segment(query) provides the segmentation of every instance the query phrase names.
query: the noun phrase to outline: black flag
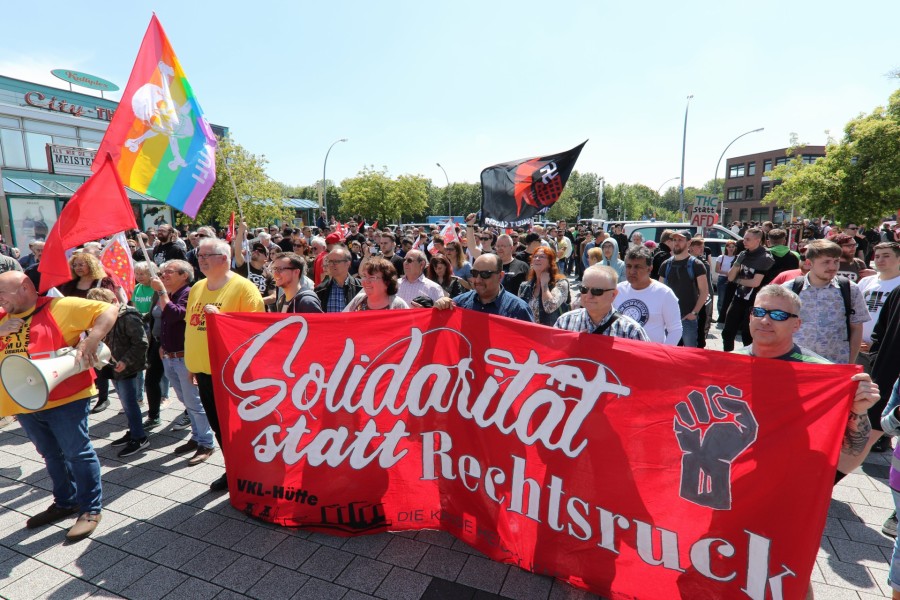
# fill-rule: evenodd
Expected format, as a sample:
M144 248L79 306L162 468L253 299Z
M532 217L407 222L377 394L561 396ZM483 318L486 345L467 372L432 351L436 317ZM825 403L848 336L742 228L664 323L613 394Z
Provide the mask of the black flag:
M482 209L482 218L486 224L504 227L521 225L546 212L560 197L566 182L584 145L587 141L568 151L556 154L498 164L484 169L481 174L483 196Z

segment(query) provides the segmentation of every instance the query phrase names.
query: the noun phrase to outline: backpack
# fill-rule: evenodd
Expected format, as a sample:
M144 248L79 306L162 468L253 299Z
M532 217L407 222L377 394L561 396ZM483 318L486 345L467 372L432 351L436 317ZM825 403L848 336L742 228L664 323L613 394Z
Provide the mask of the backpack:
M689 254L687 266L687 271L690 279L693 280L695 279L694 272L694 263L695 261L699 262L699 259ZM665 264L666 268L663 276L665 280L664 283L668 284L667 283L668 278L671 267L673 260L670 260L674 257L670 257Z
M845 314L845 323L847 335L848 342L850 338L850 316L856 312L851 306L850 280L843 276L836 276L844 306ZM791 288L793 292L799 296L806 278L805 276L799 276L793 280Z

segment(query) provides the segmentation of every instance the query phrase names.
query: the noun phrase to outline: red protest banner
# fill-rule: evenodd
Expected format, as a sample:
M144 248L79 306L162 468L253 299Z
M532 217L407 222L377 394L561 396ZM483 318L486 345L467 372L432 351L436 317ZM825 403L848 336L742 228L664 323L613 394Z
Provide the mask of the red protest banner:
M232 505L267 521L343 535L424 528L444 529L493 558L552 576L610 598L804 598L821 537L856 367L800 364L565 332L459 309L451 311L420 310L340 315L216 315L209 318L211 355Z

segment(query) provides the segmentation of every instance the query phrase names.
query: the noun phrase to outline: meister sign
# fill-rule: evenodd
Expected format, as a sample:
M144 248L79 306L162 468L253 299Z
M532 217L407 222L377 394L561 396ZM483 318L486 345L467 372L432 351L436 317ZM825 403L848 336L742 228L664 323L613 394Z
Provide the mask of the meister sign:
M58 174L66 174L88 176L92 174L91 167L96 155L96 150L76 147L48 144L47 146L48 156L51 172Z

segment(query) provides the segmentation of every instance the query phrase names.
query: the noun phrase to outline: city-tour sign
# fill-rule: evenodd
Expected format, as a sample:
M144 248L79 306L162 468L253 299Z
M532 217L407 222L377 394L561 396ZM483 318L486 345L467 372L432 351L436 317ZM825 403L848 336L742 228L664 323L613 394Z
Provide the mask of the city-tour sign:
M55 69L50 72L58 78L72 84L91 89L99 90L103 92L115 91L121 89L117 85L109 81L94 75L68 69Z

